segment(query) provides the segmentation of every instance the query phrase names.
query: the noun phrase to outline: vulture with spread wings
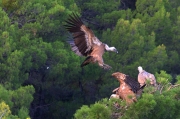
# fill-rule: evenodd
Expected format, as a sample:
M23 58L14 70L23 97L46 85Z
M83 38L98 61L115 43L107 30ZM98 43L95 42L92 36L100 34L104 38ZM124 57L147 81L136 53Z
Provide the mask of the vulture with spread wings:
M106 44L102 43L94 34L92 30L83 23L79 16L73 13L66 22L66 25L64 25L67 30L68 31L72 34L73 40L69 41L70 45L71 45L72 51L74 51L77 55L81 56L85 56L86 58L82 64L81 63L81 67L82 67L90 63L95 63L97 62L99 66L103 68L104 69L109 69L112 67L104 63L102 56L103 55L105 51L112 51L118 53L118 52L115 47L110 47Z
M116 91L116 95L115 96L120 98L124 100L126 100L127 103L130 104L137 101L137 100L136 96L141 95L143 88L147 85L140 86L140 84L134 79L127 75L120 72L116 72L111 75L116 78L119 81L120 85L118 89L117 87L114 91L113 89L113 92Z

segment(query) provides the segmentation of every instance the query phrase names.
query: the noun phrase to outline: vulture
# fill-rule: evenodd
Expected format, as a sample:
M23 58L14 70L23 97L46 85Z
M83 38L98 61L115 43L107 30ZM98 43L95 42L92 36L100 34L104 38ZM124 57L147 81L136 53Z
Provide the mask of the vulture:
M144 70L143 69L140 65L138 68L139 73L138 76L138 82L139 82L141 86L145 84L146 84L146 80L149 80L151 85L153 86L157 86L156 79L154 75L155 74L152 74Z
M118 53L117 49L114 47L109 47L107 44L103 43L98 39L90 28L84 24L80 17L77 14L73 13L73 14L69 16L69 17L65 22L67 23L64 25L67 31L71 34L72 34L72 39L68 41L71 47L72 51L74 51L77 55L81 56L85 56L87 58L82 62L81 67L88 65L90 63L95 63L97 62L100 67L107 70L112 68L110 66L106 64L105 64L102 57L105 51L112 51Z
M120 96L118 97L124 100L129 104L130 104L137 101L137 98L136 97L140 95L141 95L142 91L142 89L146 86L144 85L141 87L139 83L134 79L129 76L119 72L116 72L111 75L116 78L119 82L120 84L119 88L114 89L113 92L116 92L116 94L111 96L114 98L118 98L116 97Z

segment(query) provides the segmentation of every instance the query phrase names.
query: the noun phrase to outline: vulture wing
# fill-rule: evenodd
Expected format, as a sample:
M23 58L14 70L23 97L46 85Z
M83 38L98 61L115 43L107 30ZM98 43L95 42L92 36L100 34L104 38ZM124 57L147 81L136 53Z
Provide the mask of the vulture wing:
M102 43L94 34L92 30L89 27L85 26L79 16L73 13L66 22L66 25L64 25L67 30L71 33L72 33L73 39L73 41L69 41L70 45L71 45L72 49L77 55L80 55L87 56L91 51L92 53L93 45L101 45Z
M125 83L129 85L134 93L138 93L137 92L140 88L140 84L138 83L139 82L134 79L127 75L126 74L126 78Z

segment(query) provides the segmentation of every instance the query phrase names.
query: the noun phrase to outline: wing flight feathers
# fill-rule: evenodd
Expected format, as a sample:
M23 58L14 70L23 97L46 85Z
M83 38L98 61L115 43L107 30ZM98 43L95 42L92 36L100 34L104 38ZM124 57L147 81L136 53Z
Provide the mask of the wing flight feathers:
M125 79L126 84L128 84L131 88L134 93L136 93L140 88L140 84L136 81L134 81L136 80L130 77L131 76L126 75L126 81Z
M87 56L90 52L92 48L92 47L91 43L88 43L92 41L91 40L89 36L94 34L91 34L92 31L87 27L84 25L80 18L77 14L73 13L74 14L70 15L68 20L66 21L66 25L64 25L67 30L71 33L72 33L73 38L74 42L74 43L73 47L75 44L76 48L76 51L78 47L78 51L79 49L78 55L80 51L80 53L84 56Z

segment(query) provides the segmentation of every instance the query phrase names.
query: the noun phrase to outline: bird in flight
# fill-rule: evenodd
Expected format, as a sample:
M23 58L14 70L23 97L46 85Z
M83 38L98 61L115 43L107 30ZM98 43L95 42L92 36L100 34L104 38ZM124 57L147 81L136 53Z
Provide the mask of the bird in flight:
M117 49L114 47L110 47L106 44L101 42L94 34L92 30L87 26L85 25L81 19L77 14L73 13L73 14L69 16L70 17L66 20L66 24L64 25L67 31L71 33L73 39L68 41L71 46L72 51L74 51L77 55L81 56L85 56L86 58L81 65L81 67L88 65L90 63L95 63L97 62L100 67L106 70L112 69L110 68L112 67L106 64L105 64L102 57L105 51L112 51L118 53Z

